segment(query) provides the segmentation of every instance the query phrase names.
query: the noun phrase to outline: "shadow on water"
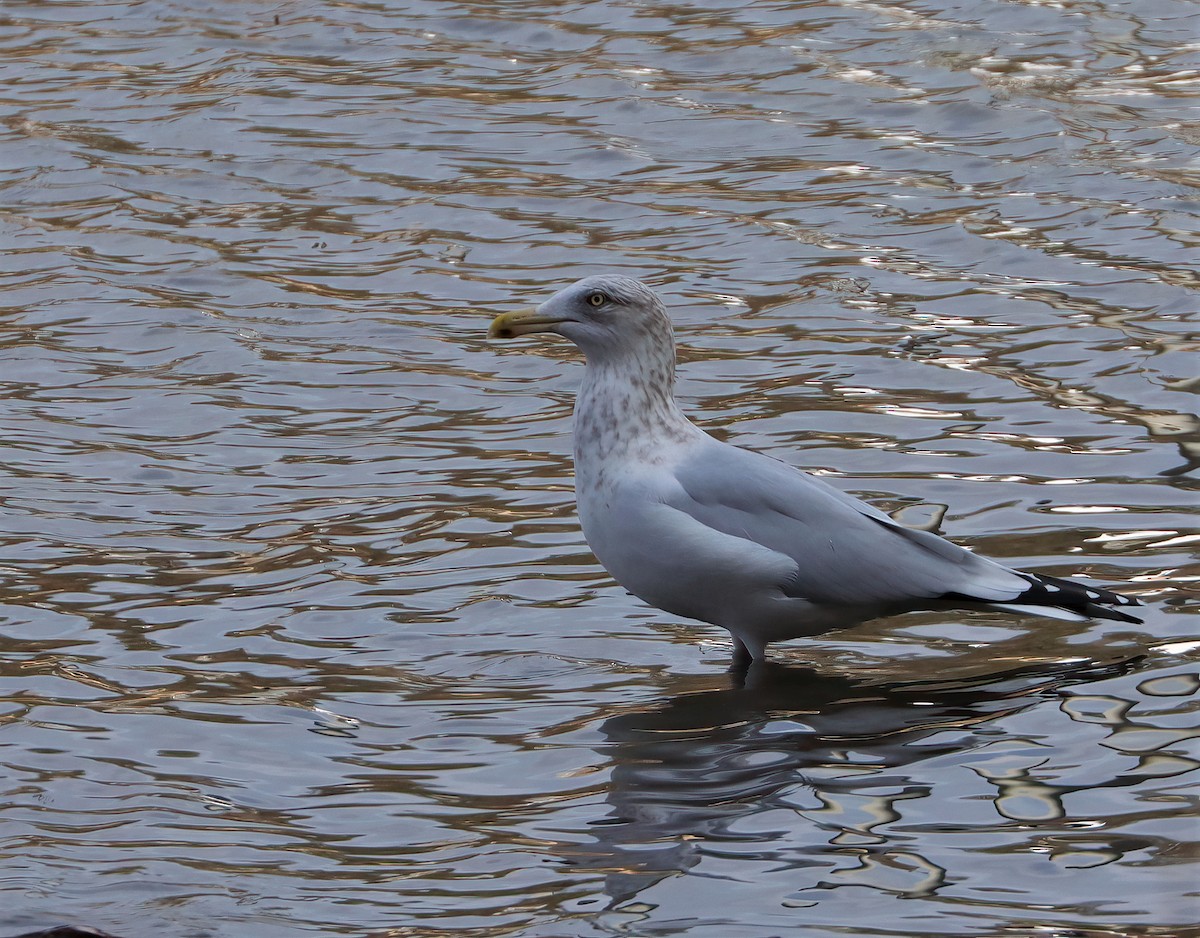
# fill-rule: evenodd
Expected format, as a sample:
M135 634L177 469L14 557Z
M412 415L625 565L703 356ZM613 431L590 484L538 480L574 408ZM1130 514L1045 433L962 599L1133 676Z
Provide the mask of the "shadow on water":
M571 864L606 872L610 907L617 908L666 877L695 868L702 858L751 842L757 855L787 866L829 866L821 856L850 847L868 852L888 842L872 829L900 817L895 802L931 795L933 782L916 777L915 766L942 757L963 757L988 740L987 724L1035 706L1072 685L1128 674L1142 661L1140 656L1110 663L1070 662L1020 667L970 678L880 683L769 662L757 664L743 675L687 676L656 707L615 716L601 724L613 765L608 818L594 823L596 840L569 856ZM807 822L802 844L781 842L778 809ZM933 869L914 894L934 892L945 878L942 870ZM865 799L858 810L846 810L845 798Z

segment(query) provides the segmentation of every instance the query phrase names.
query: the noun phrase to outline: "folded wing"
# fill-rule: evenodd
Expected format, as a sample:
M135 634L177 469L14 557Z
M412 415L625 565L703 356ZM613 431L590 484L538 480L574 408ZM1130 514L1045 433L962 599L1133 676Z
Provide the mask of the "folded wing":
M1015 602L1027 593L1036 579L979 556L932 533L905 528L875 508L773 458L713 441L698 449L674 469L679 488L670 504L712 529L747 540L787 556L795 562L795 573L778 587L787 595L827 604L901 604L944 599L988 603Z

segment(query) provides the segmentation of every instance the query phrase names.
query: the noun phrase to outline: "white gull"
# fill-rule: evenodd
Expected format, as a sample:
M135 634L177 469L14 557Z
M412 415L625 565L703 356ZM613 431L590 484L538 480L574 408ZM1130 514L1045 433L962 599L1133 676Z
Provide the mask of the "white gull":
M1080 620L1089 617L1141 622L1122 608L1140 605L1136 599L1068 580L1017 571L977 555L934 534L905 527L873 507L771 457L717 441L685 417L674 399L675 350L672 326L660 299L642 283L614 275L579 280L533 310L503 314L492 322L490 337L505 339L532 333L556 333L575 343L585 354L586 370L576 403L574 432L576 498L584 535L597 558L619 583L643 601L671 613L722 626L734 636L736 662L762 659L769 642L811 636L885 614L941 606L982 607Z

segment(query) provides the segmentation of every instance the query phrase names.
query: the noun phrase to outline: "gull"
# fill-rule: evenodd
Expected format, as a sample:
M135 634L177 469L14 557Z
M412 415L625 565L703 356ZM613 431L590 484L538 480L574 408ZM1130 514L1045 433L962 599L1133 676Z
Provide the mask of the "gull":
M716 440L686 417L674 398L676 354L672 324L660 299L640 281L605 274L580 280L533 309L502 314L491 323L489 337L503 340L536 333L553 333L572 341L583 353L587 364L574 408L574 461L577 511L586 541L607 572L634 596L666 612L723 627L733 636L735 667L764 659L768 643L813 636L877 617L917 609L952 607L996 609L1080 621L1090 617L1140 623L1123 609L1141 604L1133 598L1068 580L1015 570L983 557L930 532L905 527L877 509L778 459Z

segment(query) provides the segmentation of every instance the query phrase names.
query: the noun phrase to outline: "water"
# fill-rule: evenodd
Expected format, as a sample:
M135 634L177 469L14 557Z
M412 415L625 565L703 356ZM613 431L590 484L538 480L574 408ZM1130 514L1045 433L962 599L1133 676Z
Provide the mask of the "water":
M1196 779L1195 473L1200 457L1195 334L1196 9L1185 2L1023 3L188 3L10 3L4 8L0 215L5 258L0 376L5 402L0 560L0 926L4 935L74 921L128 936L441 936L1196 935L1199 825L1187 796ZM609 581L581 542L570 487L569 410L581 367L564 344L487 342L488 318L601 270L642 276L662 290L678 320L685 407L722 437L795 461L916 520L949 505L943 530L984 553L1055 575L1087 574L1148 601L1145 626L946 613L906 616L783 647L741 687L726 674L727 636L645 608Z

